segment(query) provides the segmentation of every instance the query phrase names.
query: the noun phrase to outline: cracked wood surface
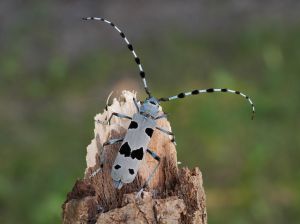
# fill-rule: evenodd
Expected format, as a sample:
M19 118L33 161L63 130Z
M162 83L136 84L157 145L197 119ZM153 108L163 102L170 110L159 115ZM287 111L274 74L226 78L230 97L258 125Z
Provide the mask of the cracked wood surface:
M71 192L67 194L67 198L63 206L63 223L151 223L184 223L207 224L206 203L201 171L197 168L191 171L187 168L178 168L176 149L168 136L156 130L151 139L149 147L161 157L161 163L152 180L146 189L142 198L136 199L135 195L145 181L156 164L156 162L150 155L146 155L143 163L134 182L129 184L125 184L120 190L115 189L112 184L112 180L110 174L112 164L120 146L120 144L105 147L104 153L105 161L102 172L96 175L91 177L92 173L99 168L100 160L99 156L103 149L103 143L112 138L116 138L124 136L130 121L114 117L111 125L104 125L96 123L94 131L95 136L91 143L87 148L87 153L86 157L87 165L83 180L77 180ZM112 104L101 114L96 115L95 118L103 121L107 119L112 112L119 112L131 116L137 111L132 101L135 93L124 91L119 99L114 99ZM171 130L170 123L165 119L158 120L158 125L168 130Z

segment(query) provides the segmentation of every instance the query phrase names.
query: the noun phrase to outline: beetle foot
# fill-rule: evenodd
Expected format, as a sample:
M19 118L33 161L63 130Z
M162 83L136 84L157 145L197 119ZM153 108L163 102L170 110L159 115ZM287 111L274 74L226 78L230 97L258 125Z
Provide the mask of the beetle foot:
M91 178L97 175L98 173L102 172L102 167L99 168L92 173L89 177L90 178Z
M142 198L142 193L143 195L144 188L143 189L142 187L136 195L136 199L138 199Z
M108 121L103 121L96 119L95 118L95 122L98 124L106 125L110 125L110 122Z

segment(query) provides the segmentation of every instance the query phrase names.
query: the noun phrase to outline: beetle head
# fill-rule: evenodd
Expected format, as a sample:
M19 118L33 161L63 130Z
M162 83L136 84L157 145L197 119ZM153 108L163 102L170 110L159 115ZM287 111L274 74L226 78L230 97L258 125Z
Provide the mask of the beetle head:
M159 100L154 97L149 97L151 98L147 98L143 103L140 108L140 113L147 117L156 118L158 116L159 112Z

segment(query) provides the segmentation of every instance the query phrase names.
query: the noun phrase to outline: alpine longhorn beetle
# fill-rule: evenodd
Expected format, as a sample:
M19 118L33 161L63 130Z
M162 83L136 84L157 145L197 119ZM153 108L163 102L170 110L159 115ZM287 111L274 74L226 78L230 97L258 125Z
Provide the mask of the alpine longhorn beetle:
M111 139L104 143L103 146L112 145L118 143L122 143L112 168L111 174L115 189L120 189L124 184L133 182L136 176L145 154L148 153L158 162L138 193L136 197L140 196L144 189L151 180L160 163L160 157L155 152L148 148L148 145L151 139L154 129L156 129L172 137L171 140L175 145L175 137L173 133L158 126L156 121L166 117L166 114L160 112L159 107L161 102L169 101L188 96L206 93L213 93L217 92L237 94L245 98L250 104L252 108L252 119L254 118L255 108L251 99L246 95L241 92L225 88L221 88L197 89L190 92L182 92L177 95L165 98L157 98L151 95L146 80L144 71L139 58L134 50L132 45L128 40L123 32L113 23L105 19L97 17L87 17L82 20L96 20L101 21L109 25L115 29L126 43L128 48L134 56L134 59L138 66L140 75L142 79L145 90L148 96L144 102L138 103L135 98L133 101L137 111L132 117L115 112L112 113L107 121L95 121L98 123L105 124L109 124L113 116L131 120L131 122L125 135L123 138ZM100 168L91 175L92 176L96 175L102 168L104 162L101 155Z

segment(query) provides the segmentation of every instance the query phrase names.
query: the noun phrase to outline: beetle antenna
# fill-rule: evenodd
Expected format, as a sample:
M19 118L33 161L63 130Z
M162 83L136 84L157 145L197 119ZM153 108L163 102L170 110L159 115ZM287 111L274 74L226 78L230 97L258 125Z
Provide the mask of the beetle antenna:
M140 72L140 76L142 79L145 90L148 96L151 97L151 94L148 88L147 83L145 77L145 73L141 64L140 59L137 55L133 48L132 44L130 43L124 33L113 23L103 18L97 17L86 17L81 19L86 20L94 20L101 21L110 25L119 33L122 38L126 43L129 50L130 50L134 57L134 59L138 66Z
M196 95L206 93L212 93L216 92L231 93L236 94L241 96L248 100L252 108L252 120L254 119L255 113L255 108L254 104L250 98L250 97L241 92L225 88L220 89L210 88L208 89L198 90L194 90L190 92L180 93L177 95L166 98L160 98L159 101L162 102L174 100L179 98L183 98L187 96L194 95Z

